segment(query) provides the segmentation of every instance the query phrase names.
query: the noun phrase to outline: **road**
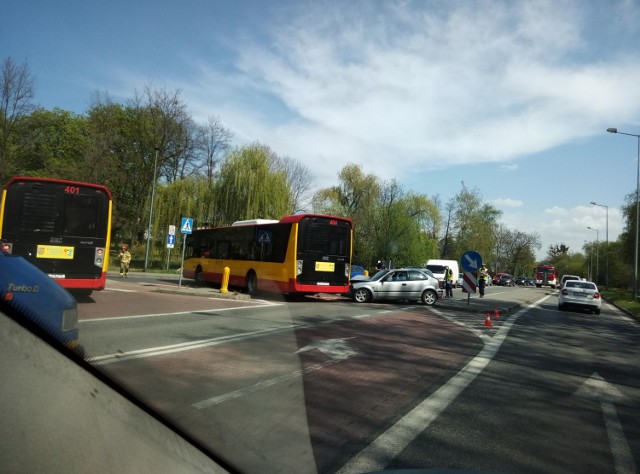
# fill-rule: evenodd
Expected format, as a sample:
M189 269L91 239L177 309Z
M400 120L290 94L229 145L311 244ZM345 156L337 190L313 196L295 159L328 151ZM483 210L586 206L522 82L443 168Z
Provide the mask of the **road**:
M289 303L277 298L238 300L157 292L176 284L170 279L133 276L130 280L110 279L106 290L80 302L80 340L91 359L137 395L243 471L295 472L358 472L415 467L494 470L500 472L636 472L640 455L640 356L638 323L605 303L601 316L557 311L557 297L547 289L489 287L485 300L467 299L457 290L453 301L443 300L433 308L412 304L356 304L344 298L311 298Z

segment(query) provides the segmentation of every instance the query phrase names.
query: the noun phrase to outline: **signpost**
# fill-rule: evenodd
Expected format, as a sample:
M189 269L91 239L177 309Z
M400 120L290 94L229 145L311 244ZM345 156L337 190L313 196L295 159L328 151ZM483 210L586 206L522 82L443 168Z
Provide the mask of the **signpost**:
M180 230L183 235L182 251L181 268L179 279L179 288L181 288L182 275L183 273L182 269L184 265L185 252L186 246L186 238L187 234L191 234L193 227L193 218L187 218L183 217L181 223L181 230Z
M167 238L167 242L166 246L168 250L166 266L166 270L168 271L169 269L170 261L171 249L173 249L175 245L175 231L176 227L173 225L169 225L169 228Z
M470 304L470 294L473 293L475 294L478 283L477 279L478 275L478 270L482 264L482 258L478 252L469 250L463 255L461 261L461 266L463 270L463 284L462 291L468 293L468 304Z

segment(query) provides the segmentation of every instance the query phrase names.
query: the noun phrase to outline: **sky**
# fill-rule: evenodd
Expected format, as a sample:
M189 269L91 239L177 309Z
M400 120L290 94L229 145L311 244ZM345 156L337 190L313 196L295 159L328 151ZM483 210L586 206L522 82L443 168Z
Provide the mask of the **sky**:
M81 114L86 112L95 92L106 93L115 101L124 103L146 87L178 91L195 121L203 124L213 116L234 133L234 145L262 142L279 154L300 160L312 171L315 188L335 185L339 171L350 162L361 165L365 173L398 181L406 191L436 197L445 204L466 186L502 212L501 222L510 229L539 234L543 246L535 254L543 260L550 245L567 244L572 252L583 251L584 242L616 240L624 225L621 209L628 195L635 196L638 179L639 138L605 132L609 126L633 135L640 134L640 0L449 1L335 0L180 0L57 0L4 0L0 16L0 57L26 63L36 80L35 103L50 110L55 107Z

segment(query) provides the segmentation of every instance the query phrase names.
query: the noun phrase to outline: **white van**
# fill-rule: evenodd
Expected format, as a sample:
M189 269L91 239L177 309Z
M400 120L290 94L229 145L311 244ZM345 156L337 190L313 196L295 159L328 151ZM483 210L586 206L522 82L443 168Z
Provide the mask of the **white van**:
M435 277L439 280L441 289L443 286L445 267L447 266L453 271L454 279L454 285L455 287L459 272L459 266L458 262L454 260L450 260L430 259L427 263L426 268L432 272Z

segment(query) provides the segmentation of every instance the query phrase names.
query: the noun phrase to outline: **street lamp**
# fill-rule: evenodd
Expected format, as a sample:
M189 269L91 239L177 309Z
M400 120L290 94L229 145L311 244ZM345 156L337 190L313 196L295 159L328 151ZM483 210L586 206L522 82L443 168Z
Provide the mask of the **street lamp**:
M151 232L151 227L153 211L155 191L156 181L156 175L157 163L159 148L156 147L155 150L154 167L152 187L151 201L150 205L148 226L147 233L146 249L144 265L144 270L146 273L148 266L148 262L150 243L152 239Z
M591 227L587 226L587 228L596 232L596 276L595 281L596 285L598 284L599 266L599 230Z
M634 257L634 274L633 297L635 302L637 298L638 276L638 245L639 231L640 209L640 134L631 134L617 131L617 128L608 128L606 132L636 137L637 139L637 170L636 193L636 213L635 234Z
M605 262L606 272L606 278L605 283L608 290L609 286L609 271L608 248L608 206L606 205L599 204L595 202L592 201L591 204L596 206L603 207L606 209L606 237L605 256L606 264Z

